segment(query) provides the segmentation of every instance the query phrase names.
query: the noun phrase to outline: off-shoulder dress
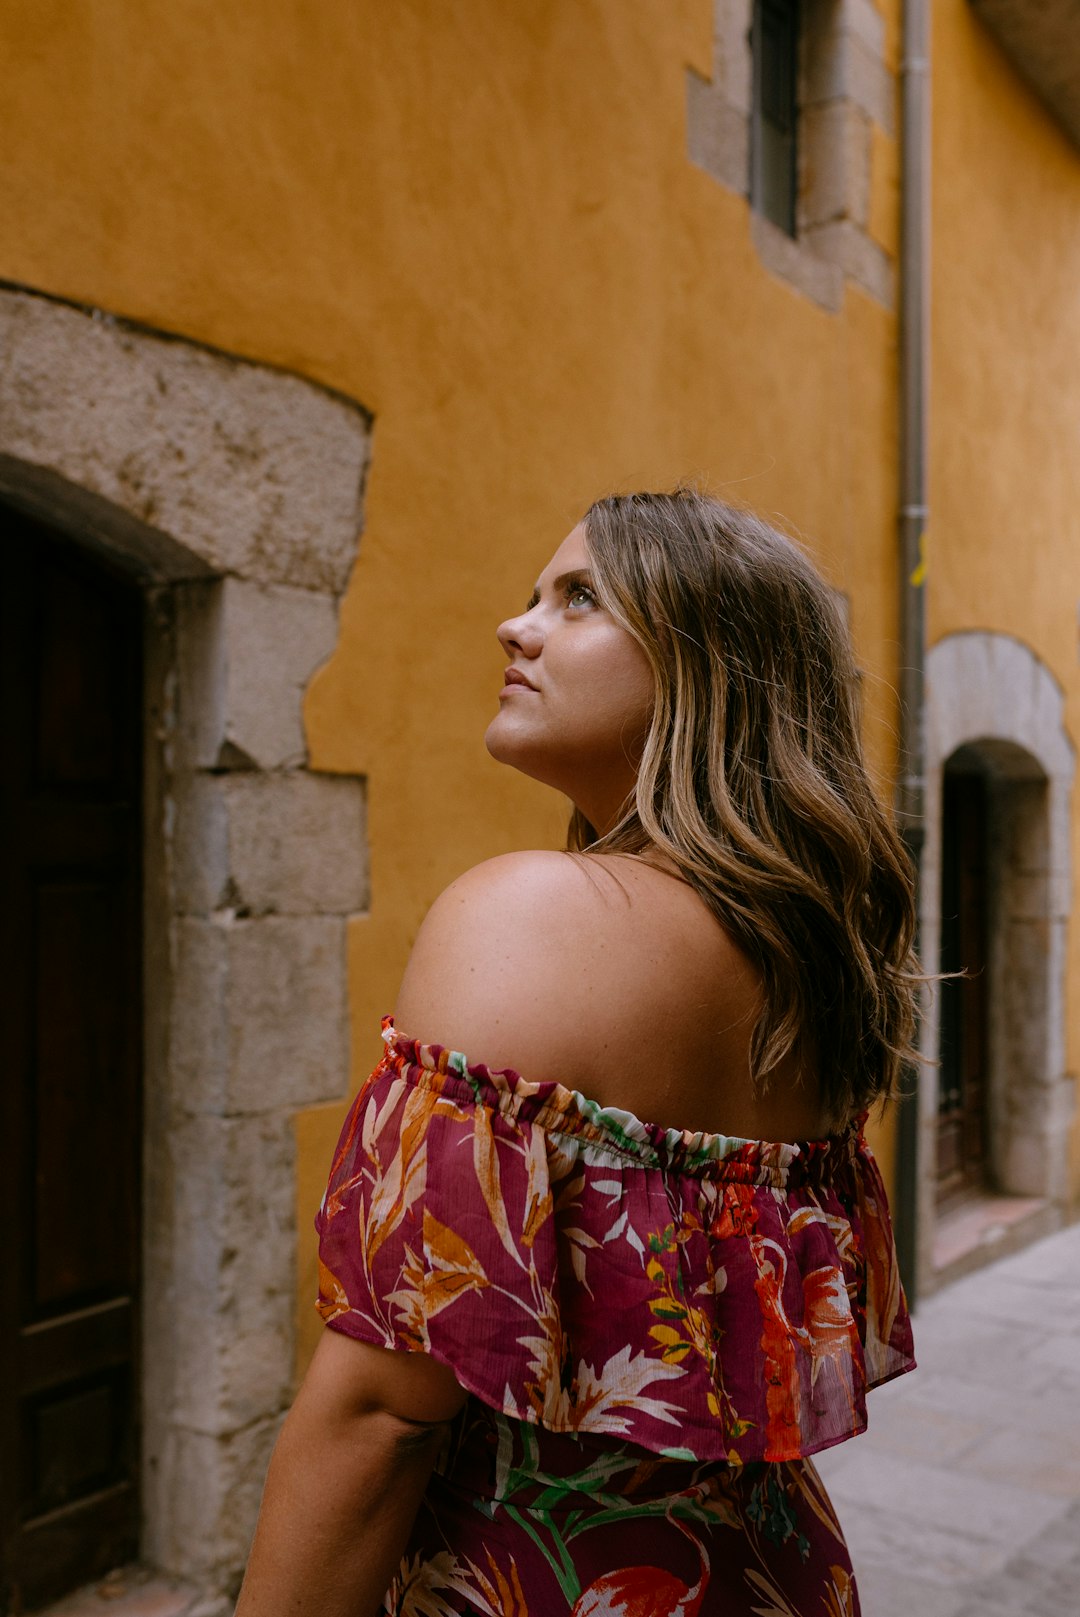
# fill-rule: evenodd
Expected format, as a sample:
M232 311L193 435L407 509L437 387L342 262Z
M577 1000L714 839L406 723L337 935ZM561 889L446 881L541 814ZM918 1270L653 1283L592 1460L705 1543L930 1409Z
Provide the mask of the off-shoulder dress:
M319 1215L320 1311L331 1328L385 1348L429 1353L450 1367L471 1396L454 1422L382 1611L405 1617L481 1614L485 1617L699 1617L852 1617L860 1611L850 1559L829 1498L808 1456L864 1430L866 1390L914 1367L912 1340L881 1177L857 1119L846 1132L805 1144L770 1143L659 1128L562 1086L470 1063L462 1053L409 1040L384 1018L385 1055L347 1113Z

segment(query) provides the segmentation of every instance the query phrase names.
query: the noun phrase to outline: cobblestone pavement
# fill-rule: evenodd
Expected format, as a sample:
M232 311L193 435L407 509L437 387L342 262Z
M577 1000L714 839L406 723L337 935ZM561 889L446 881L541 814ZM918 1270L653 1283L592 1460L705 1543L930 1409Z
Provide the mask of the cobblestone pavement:
M848 1537L866 1617L1076 1617L1080 1612L1080 1223L957 1282L920 1305L914 1319L917 1370L874 1392L869 1399L870 1429L865 1435L816 1458Z

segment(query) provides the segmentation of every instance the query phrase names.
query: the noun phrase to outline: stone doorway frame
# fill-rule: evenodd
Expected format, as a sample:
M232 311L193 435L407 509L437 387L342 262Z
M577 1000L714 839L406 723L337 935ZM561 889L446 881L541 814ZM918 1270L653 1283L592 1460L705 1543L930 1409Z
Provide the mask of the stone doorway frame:
M1076 757L1064 723L1064 695L1051 672L1029 647L1011 636L971 630L946 636L928 652L926 729L927 789L921 925L923 959L932 971L939 960L943 783L946 763L958 753L986 774L990 785L990 1156L1002 1194L1037 1202L1040 1215L1014 1228L1018 1245L1062 1221L1067 1193L1068 1126L1075 1104L1076 1079L1066 1069L1065 1038L1067 929L1072 909L1070 862L1071 796ZM943 1278L933 1261L937 1215L934 1172L938 1095L937 1068L927 1063L920 1078L920 1145L918 1286L928 1295ZM938 1006L931 993L921 1029L924 1055L936 1058L939 1034ZM984 1256L998 1256L1003 1248L995 1244Z
M294 1112L345 1095L348 1082L346 919L368 905L363 779L315 772L308 765L301 706L307 683L337 643L337 611L358 549L372 420L360 404L296 376L20 288L0 287L0 498L59 529L140 579L146 602L144 911L145 1081L142 1454L143 1557L155 1567L196 1582L210 1597L206 1610L225 1610L246 1555L270 1448L294 1390L295 1232Z

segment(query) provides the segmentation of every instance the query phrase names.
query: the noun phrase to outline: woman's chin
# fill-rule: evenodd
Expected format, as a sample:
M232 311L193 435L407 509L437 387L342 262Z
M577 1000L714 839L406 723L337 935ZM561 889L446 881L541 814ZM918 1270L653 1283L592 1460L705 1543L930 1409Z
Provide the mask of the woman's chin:
M495 716L487 727L484 738L486 749L493 759L499 762L528 771L527 764L527 754L529 750L520 737L515 737L512 728L504 722L504 715L500 713Z
M500 713L489 724L484 737L486 749L493 759L545 784L552 784L550 777L553 759L537 746L535 736L531 738L515 734L513 726L505 722L506 716Z
M500 732L500 721L501 715L497 714L490 722L484 734L484 744L489 754L497 761L501 762L505 761L503 755L503 744Z

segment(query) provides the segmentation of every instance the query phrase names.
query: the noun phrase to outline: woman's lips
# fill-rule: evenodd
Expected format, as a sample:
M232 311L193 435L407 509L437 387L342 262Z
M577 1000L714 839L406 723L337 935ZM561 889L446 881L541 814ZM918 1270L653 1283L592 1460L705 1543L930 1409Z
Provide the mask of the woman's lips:
M509 668L505 671L503 693L513 689L521 689L535 691L535 687L517 670L513 668Z

